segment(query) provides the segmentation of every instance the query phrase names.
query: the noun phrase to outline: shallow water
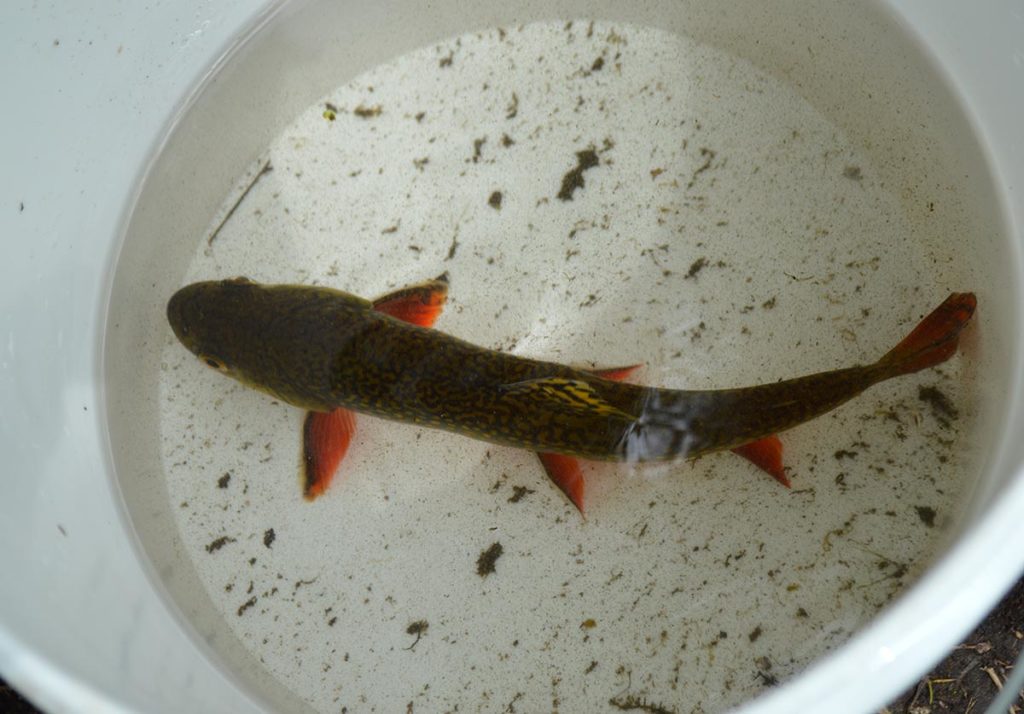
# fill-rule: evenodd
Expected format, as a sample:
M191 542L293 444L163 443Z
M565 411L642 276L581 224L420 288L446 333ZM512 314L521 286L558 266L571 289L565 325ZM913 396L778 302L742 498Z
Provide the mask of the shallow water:
M549 484L534 455L443 433L363 417L341 475L326 496L306 504L298 486L300 411L222 378L189 355L168 333L160 388L164 469L183 547L229 628L275 678L319 711L606 711L643 702L677 711L715 711L749 698L844 641L929 564L977 469L959 454L974 419L974 396L959 355L938 369L882 384L841 409L783 435L794 487L789 492L731 453L654 467L592 466L586 520ZM643 382L693 389L740 386L876 360L951 291L969 289L974 276L879 176L881 168L789 86L743 61L680 36L635 27L580 22L532 25L469 35L398 58L343 86L294 121L236 187L198 248L187 281L244 274L256 280L327 285L368 297L448 272L450 301L436 328L487 347L573 364L606 366L644 362ZM501 543L492 574L480 574L480 557Z

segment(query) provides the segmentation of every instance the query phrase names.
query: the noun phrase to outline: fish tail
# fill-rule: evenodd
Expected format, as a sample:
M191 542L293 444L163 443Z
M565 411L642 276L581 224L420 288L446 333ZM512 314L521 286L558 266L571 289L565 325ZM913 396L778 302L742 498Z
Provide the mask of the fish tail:
M878 364L886 378L913 373L939 364L950 358L957 350L960 332L967 325L975 310L977 302L974 293L953 293L939 306L919 323L910 334L879 360Z

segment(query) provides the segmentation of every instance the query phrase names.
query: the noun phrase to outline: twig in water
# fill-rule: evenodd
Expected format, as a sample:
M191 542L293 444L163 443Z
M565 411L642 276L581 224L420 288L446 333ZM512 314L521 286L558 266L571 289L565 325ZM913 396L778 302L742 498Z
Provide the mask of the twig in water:
M249 184L211 234L208 240L208 246L212 245L221 230L256 184L265 174L273 170L269 157L263 164L260 169Z

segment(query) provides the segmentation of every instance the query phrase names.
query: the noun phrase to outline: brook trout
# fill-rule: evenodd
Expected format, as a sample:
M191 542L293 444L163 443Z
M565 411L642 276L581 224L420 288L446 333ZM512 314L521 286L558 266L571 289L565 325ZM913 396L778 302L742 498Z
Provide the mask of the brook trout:
M323 493L341 461L355 428L354 412L451 431L493 443L538 451L549 475L582 513L585 485L576 459L643 462L695 457L731 448L788 485L777 434L831 410L879 382L937 365L955 353L959 335L974 313L977 298L971 293L953 293L878 362L744 388L693 391L655 388L622 382L635 367L590 370L488 350L430 328L447 298L447 279L432 280L370 301L334 289L291 285L265 285L240 278L190 284L174 294L166 307L170 325L181 343L210 367L308 412L303 435L304 493L309 499Z

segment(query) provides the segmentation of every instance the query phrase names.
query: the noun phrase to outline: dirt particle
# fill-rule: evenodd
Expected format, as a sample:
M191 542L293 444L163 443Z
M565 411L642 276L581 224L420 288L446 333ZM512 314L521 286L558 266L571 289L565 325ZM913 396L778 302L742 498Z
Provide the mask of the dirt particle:
M471 159L473 163L478 163L482 157L482 149L488 139L484 137L473 140L473 154Z
M583 151L576 152L577 166L564 175L560 189L556 196L559 200L566 201L573 200L574 191L581 189L586 185L583 178L583 172L599 165L600 161L595 148L589 148Z
M700 257L692 263L687 273L684 277L684 279L689 279L694 278L709 264L706 257Z
M328 102L323 106L325 107L322 116L327 120L332 122L336 120L338 110L336 106L329 102Z
M244 603L237 609L237 616L243 616L244 612L255 605L257 601L257 596L252 596Z
M958 418L958 412L948 397L935 386L920 386L918 392L918 396L920 400L928 404L932 409L934 415L941 421L946 421Z
M503 195L501 191L493 191L488 200L488 205L497 210L501 210Z
M382 109L381 105L376 105L368 107L361 104L353 110L353 114L359 118L366 119L374 118L378 116L382 113Z
M231 475L229 472L225 472L217 481L217 487L220 489L226 489L229 484L231 479Z
M760 637L762 633L762 629L760 625L759 625L754 628L754 630L749 633L748 637L750 642L754 642Z
M476 563L477 567L476 572L482 578L496 571L495 565L497 560L503 553L503 547L500 542L496 542L480 553Z
M834 456L835 460L840 461L844 459L852 459L856 458L857 452L841 449L839 450L835 451Z
M263 538L263 543L265 547L270 548L272 544L275 540L276 536L275 532L273 528L270 528L265 531Z
M235 542L237 539L227 536L223 536L216 539L204 547L207 553L212 553L222 548L227 544Z
M506 148L510 147L516 143L507 133L502 135L501 142L501 146Z
M513 495L507 499L509 503L517 503L523 499L526 496L535 492L535 490L522 486L513 486Z
M519 103L519 99L516 93L513 91L511 100L506 109L506 119L512 119L516 117L518 113Z
M842 175L846 178L855 181L861 181L863 177L861 168L859 166L851 165L845 167Z
M676 710L668 708L660 704L652 702L643 697L639 697L634 695L623 695L609 698L609 704L618 709L624 711L641 711L650 714L676 714Z
M929 528L934 527L937 512L934 508L926 506L915 506L915 511L922 522Z
M418 620L409 624L406 629L406 633L410 635L414 635L416 638L411 645L404 649L412 651L416 645L427 631L429 627L428 621L424 620Z
M597 626L596 620L592 618L585 619L580 625L581 629L592 629Z
M694 171L687 186L687 190L693 188L701 174L702 174L712 168L712 163L716 156L716 152L707 148L700 148L700 156L705 159L704 163Z
M590 68L592 72L600 71L604 66L604 60L603 56L600 56L595 59Z
M455 256L459 243L457 237L458 234L456 230L456 234L453 236L445 261L451 260Z

